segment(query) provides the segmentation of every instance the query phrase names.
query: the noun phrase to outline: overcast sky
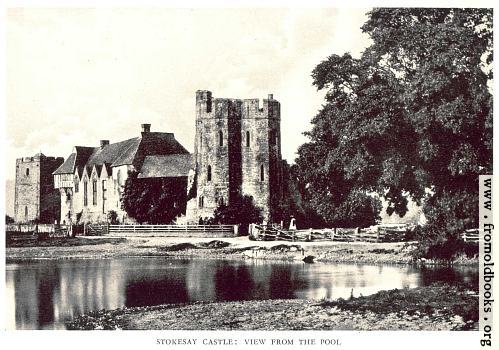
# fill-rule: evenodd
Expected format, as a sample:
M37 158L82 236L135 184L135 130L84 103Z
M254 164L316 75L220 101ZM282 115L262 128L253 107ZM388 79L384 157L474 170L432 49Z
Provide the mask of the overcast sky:
M7 9L6 34L7 38L6 129L7 138L6 177L13 180L15 173L15 158L33 155L41 150L44 154L67 157L75 145L97 146L102 138L115 142L140 135L140 123L152 123L152 131L173 132L178 140L189 150L193 150L195 110L195 90L210 89L215 97L246 98L264 98L271 92L281 103L281 125L283 157L292 163L298 146L307 140L301 133L310 128L310 121L322 104L323 95L312 86L311 71L321 61L331 54L349 52L358 56L370 41L359 29L365 19L366 9L154 9L25 9Z

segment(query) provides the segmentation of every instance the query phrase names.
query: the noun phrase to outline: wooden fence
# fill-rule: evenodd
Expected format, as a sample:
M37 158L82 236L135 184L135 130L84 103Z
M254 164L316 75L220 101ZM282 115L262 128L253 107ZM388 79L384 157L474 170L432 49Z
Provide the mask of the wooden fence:
M404 241L406 237L408 227L387 227L379 226L374 230L351 228L312 229L300 230L283 230L275 227L256 225L252 225L250 229L250 235L253 239L260 240L276 240L299 241L322 241L353 242L359 241L368 242L395 242Z
M46 224L6 224L6 232L12 235L34 235L45 234L51 237L64 237L69 235L70 229L70 225Z
M233 237L238 235L238 225L109 225L108 232L110 236L134 236L157 237Z

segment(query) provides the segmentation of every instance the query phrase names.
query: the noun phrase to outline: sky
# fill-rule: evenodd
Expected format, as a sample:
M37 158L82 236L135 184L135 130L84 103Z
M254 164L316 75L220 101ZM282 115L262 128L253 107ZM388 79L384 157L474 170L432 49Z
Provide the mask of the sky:
M243 98L265 98L270 92L281 104L282 157L293 163L298 146L308 140L301 134L310 128L310 121L321 106L324 94L312 85L311 72L315 66L330 55L349 52L357 57L369 43L369 38L359 30L366 18L367 9L341 8L276 9L272 8L193 9L147 8L121 9L114 8L74 9L9 8L6 13L6 139L5 176L8 181L15 178L15 158L33 155L40 151L49 156L69 156L74 145L97 146L102 138L115 142L138 136L141 123L152 123L151 131L172 132L189 151L193 150L195 111L195 90L211 90L214 97Z

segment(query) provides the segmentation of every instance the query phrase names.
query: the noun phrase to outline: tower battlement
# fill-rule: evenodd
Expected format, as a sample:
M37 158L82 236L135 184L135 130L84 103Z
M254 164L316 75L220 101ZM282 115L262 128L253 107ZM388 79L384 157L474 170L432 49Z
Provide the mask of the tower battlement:
M196 170L198 191L195 205L187 205L192 209L188 216L211 217L215 209L222 203L230 203L234 196L242 194L252 196L256 205L260 207L266 220L272 217L271 208L275 206L279 191L279 181L282 161L280 146L280 104L270 93L267 98L262 100L255 98L248 99L214 98L211 91L199 89L196 93L196 135L194 155L196 160Z

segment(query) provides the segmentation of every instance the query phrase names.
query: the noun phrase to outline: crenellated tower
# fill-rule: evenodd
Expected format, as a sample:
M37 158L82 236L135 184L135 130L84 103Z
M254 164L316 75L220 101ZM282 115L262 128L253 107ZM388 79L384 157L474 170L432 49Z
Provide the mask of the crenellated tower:
M211 91L201 90L196 92L196 134L194 154L196 162L196 197L188 205L188 216L191 221L212 216L215 209L222 203L229 204L234 197L239 194L252 195L256 205L262 209L265 219L270 220L272 216L271 208L277 204L280 198L281 151L280 146L280 104L270 94L261 107L258 99L245 99L213 98Z

